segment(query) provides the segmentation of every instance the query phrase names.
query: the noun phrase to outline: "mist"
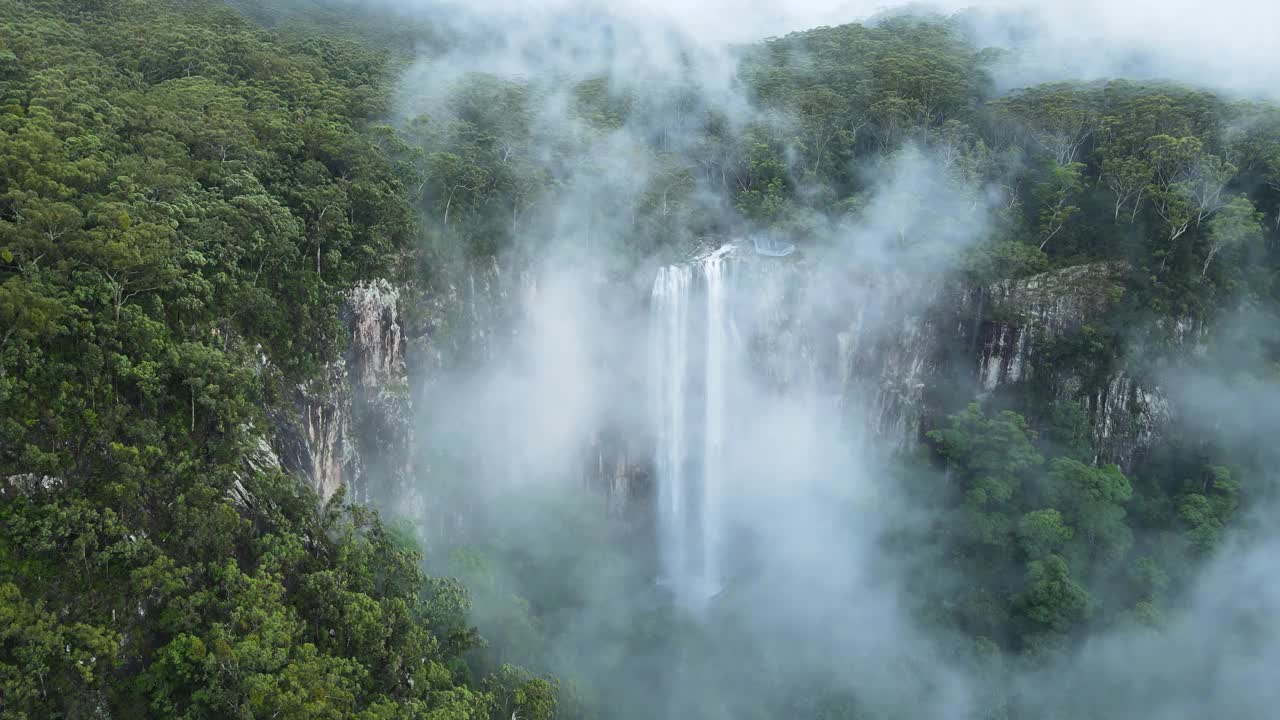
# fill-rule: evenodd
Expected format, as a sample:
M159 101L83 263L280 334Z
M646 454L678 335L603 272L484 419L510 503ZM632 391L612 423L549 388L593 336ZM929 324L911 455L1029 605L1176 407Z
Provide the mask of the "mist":
M749 0L720 0L692 5L664 0L656 2L606 2L602 0L543 0L533 3L491 1L470 3L441 0L364 0L368 4L424 17L463 32L465 52L450 61L486 66L489 71L531 76L549 69L592 72L613 64L616 78L642 78L645 73L668 70L687 52L719 56L727 47L813 28L855 22L873 22L904 13L956 15L982 47L998 48L1004 53L993 69L1000 87L1008 89L1046 82L1117 78L1168 80L1251 97L1275 98L1280 79L1271 29L1280 23L1280 8L1260 0L1226 0L1208 9L1193 0L1174 2L1151 0L1117 3L1094 0L1068 4L1039 0L936 0L931 2L893 3L870 0L819 0L801 3L772 3Z
M402 76L394 119L449 121L459 85L481 72L528 89L527 145L519 149L557 190L518 213L511 246L492 269L467 271L449 282L467 304L509 303L511 310L471 339L474 360L449 366L421 393L417 493L428 507L417 523L435 570L460 575L474 592L473 621L489 639L487 663L514 662L561 678L587 717L862 716L942 719L976 717L1000 685L1018 717L1262 717L1279 700L1264 671L1280 659L1280 637L1261 620L1280 611L1270 497L1216 547L1160 629L1097 631L1060 656L1009 667L929 617L922 598L964 586L926 537L938 510L903 490L904 461L917 441L897 412L923 383L904 358L927 356L909 343L974 249L1000 235L1009 188L963 171L938 136L920 137L847 169L859 185L858 202L839 211L798 209L784 219L783 243L802 240L797 256L776 260L751 252L760 226L706 173L693 178L680 207L637 238L635 198L672 180L666 157L696 165L705 151L694 117L713 113L733 140L751 133L788 148L784 178L803 192L820 193L797 158L797 118L754 102L740 78L741 45L814 27L897 18L905 9L869 3L563 2L398 2L393 7L451 28L453 41L419 58ZM1280 81L1272 37L1280 10L1265 3L1225 2L1209 13L1185 3L1033 3L1011 2L912 5L911 12L952 14L977 46L1001 49L989 70L997 92L1058 80L1165 79L1247 97L1274 97ZM1174 367L1164 376L1182 433L1260 453L1280 427L1275 383L1242 391L1213 364ZM586 123L577 105L578 83L604 77L606 99L629 103L625 120ZM606 445L638 467L623 490L601 491L583 467L607 465ZM872 368L850 373L850 358L865 357ZM1257 482L1269 497L1274 473Z
M581 468L601 427L650 447L662 424L653 407L663 354L654 329L668 321L654 299L601 305L600 296L629 291L592 282L604 270L589 257L573 262L554 252L533 263L519 296L520 315L491 363L437 379L424 413L424 451L452 469L424 476L421 494L443 514L462 512L452 544L514 548L520 567L443 565L477 586L475 623L481 627L506 628L520 612L512 597L559 597L538 656L505 645L500 632L493 640L496 656L607 691L609 717L721 716L749 702L767 708L817 676L859 696L871 707L903 708L932 717L965 717L970 688L926 631L914 624L900 566L883 555L884 535L926 521L894 495L891 451L897 441L879 415L877 390L866 378L844 379L866 387L843 388L832 372L838 349L819 345L822 332L858 307L852 333L864 344L892 343L896 325L924 309L918 283L938 283L956 256L986 230L986 207L972 204L976 190L948 182L945 169L914 147L877 169L880 180L859 220L827 226L800 270L749 257L749 244L670 266L688 271L684 313L694 356L672 381L696 404L709 383L719 382L725 405L718 497L692 487L691 502L715 503L715 517L665 519L688 526L677 532L661 519L665 477L652 477L654 498L635 509L641 530L610 528L599 488L583 487ZM699 354L710 301L702 274L713 264L725 265L723 356L717 362ZM923 191L955 222L914 250L899 246L901 234L924 236L933 218L914 218L905 203ZM664 558L673 543L718 556L714 578L698 560L686 578ZM636 628L657 615L688 630L684 637L635 637ZM706 432L700 405L690 409L690 428L665 429L700 442ZM711 450L685 450L705 480ZM754 691L739 688L743 672L762 674ZM752 338L776 338L782 345L759 353ZM794 319L796 326L779 334L779 313ZM899 678L900 667L914 667L915 681ZM426 526L446 520L429 511ZM449 476L464 487L440 485Z

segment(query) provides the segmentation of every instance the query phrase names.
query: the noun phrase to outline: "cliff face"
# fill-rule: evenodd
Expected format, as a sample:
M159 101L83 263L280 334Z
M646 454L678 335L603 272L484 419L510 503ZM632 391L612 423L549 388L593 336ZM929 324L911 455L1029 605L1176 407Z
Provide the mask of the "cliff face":
M1055 367L1050 353L1055 343L1087 325L1099 321L1120 296L1125 265L1112 262L1075 266L1022 279L999 282L979 291L979 301L988 305L978 331L977 375L982 395L1019 382L1037 382L1056 401L1078 402L1089 415L1097 463L1115 463L1128 470L1141 453L1157 441L1172 419L1173 409L1153 370L1164 351L1198 352L1201 328L1188 320L1177 323L1167 331L1161 326L1131 328L1128 352L1098 373L1067 362Z
M1114 262L1091 263L976 288L939 276L831 270L799 262L742 258L739 283L758 299L751 341L758 347L757 368L779 385L807 386L843 405L847 422L858 424L881 445L901 449L913 446L948 407L1032 384L1056 401L1079 403L1089 415L1097 463L1116 463L1127 469L1160 436L1174 412L1145 357L1161 355L1160 348L1194 351L1202 331L1186 321L1171 328L1136 328L1128 339L1129 352L1101 368L1083 368L1054 357L1083 327L1101 321L1121 297L1126 265Z
M1103 313L1114 298L1123 265L1112 263L1100 263L1062 269L1018 280L1006 280L978 290L978 302L987 305L979 332L978 378L984 391L991 391L1002 385L1028 379L1033 375L1036 359L1045 342L1075 330Z
M653 491L653 447L646 439L623 436L616 432L600 431L590 441L584 454L581 481L585 489L598 493L604 498L606 511L611 519L621 524L623 530L633 529L642 525L642 521L633 510L644 506Z
M846 422L854 423L881 446L901 450L916 443L929 406L928 389L943 383L952 365L951 351L968 337L967 327L960 321L956 301L961 289L941 276L869 271L835 271L798 262L746 258L738 286L756 298L751 337L759 370L779 387L806 387L841 406Z
M900 276L879 279L861 287L849 319L835 336L840 399L847 409L861 408L866 426L872 436L896 451L909 448L919 440L931 406L930 390L946 383L952 369L954 348L962 346L968 337L967 327L956 314L955 298L960 289L938 276L915 278Z
M350 334L347 348L318 381L294 388L290 411L273 416L275 431L271 444L285 469L301 474L324 500L345 485L349 499L365 502L395 497L399 512L420 513L424 502L415 483L415 409L429 402L433 386L445 368L493 360L502 337L511 328L518 288L529 285L528 276L504 273L495 261L473 267L439 292L429 293L417 288L400 288L383 279L353 287L346 295L340 317Z
M342 357L329 366L324 378L294 390L293 404L296 415L276 416L277 431L272 444L284 467L304 475L323 499L327 499L345 484L350 498L366 502L380 486L407 481L412 472L407 451L412 443L411 405L409 400L404 331L400 322L399 291L384 279L355 287L348 292L342 311L342 320L351 333L347 350Z
M947 406L1035 381L1056 399L1079 402L1089 414L1098 462L1114 462L1128 468L1170 421L1173 409L1148 370L1121 361L1098 376L1053 367L1054 344L1102 316L1116 302L1124 267L1113 262L1083 265L983 287L967 287L946 278L829 269L793 259L777 259L735 258L732 281L747 304L738 327L751 349L757 371L778 389L803 388L842 406L847 423L858 423L879 445L900 449L912 447ZM446 369L495 361L518 326L521 299L537 293L531 275L509 272L494 262L475 267L432 295L398 288L383 280L351 289L341 314L352 335L347 350L319 383L295 389L295 415L278 419L273 447L285 468L302 473L325 499L345 484L351 499L397 498L398 511L418 512L424 504L415 484L415 408L434 407L433 388ZM653 440L614 430L607 424L583 443L582 483L604 495L611 513L622 519L652 487ZM1190 348L1194 346L1200 330L1181 323L1165 335Z

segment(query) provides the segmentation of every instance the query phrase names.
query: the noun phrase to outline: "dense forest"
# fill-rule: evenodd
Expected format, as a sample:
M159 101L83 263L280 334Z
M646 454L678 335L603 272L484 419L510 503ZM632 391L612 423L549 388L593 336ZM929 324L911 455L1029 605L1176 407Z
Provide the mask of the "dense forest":
M388 270L413 243L412 170L396 157L401 144L393 131L371 121L387 112L387 54L349 39L269 33L218 3L117 2L7 2L0 8L3 73L3 306L0 388L3 469L0 712L4 718L73 717L510 717L509 704L534 718L550 687L515 670L471 680L458 658L479 640L465 623L465 593L455 582L425 577L412 541L389 530L372 513L336 500L325 507L294 478L253 463L269 407L287 385L313 373L342 343L336 310L340 288Z
M604 518L568 508L562 526L538 530L575 551L550 562L480 530L425 553L413 528L338 494L327 502L269 458L270 416L341 353L348 339L338 314L344 291L371 278L411 279L426 294L447 290L452 275L496 257L515 264L552 247L599 253L620 287L648 269L747 230L775 234L814 254L867 212L879 176L906 154L921 154L985 216L981 240L958 249L953 274L977 285L1107 260L1122 268L1103 316L1052 342L1050 361L1094 383L1141 345L1143 363L1180 355L1266 389L1280 364L1280 107L1170 82L1057 82L1000 93L991 73L1002 53L976 45L961 18L899 16L802 32L734 48L733 82L743 107L720 104L701 88L698 68L654 84L587 72L519 78L466 70L417 95L406 81L451 58L459 41L427 17L351 13L342 3L296 3L287 8L200 0L0 0L0 718L476 718L633 717L653 710L620 702L662 692L622 656L655 666L708 664L708 694L739 685L770 689L710 703L688 717L898 718L914 714L872 703L818 673L801 684L761 664L729 678L730 657L758 652L732 613L702 627L673 607L646 608L605 647L564 650L549 639L588 598L577 580L614 570L604 552ZM884 556L911 548L909 613L977 683L974 718L1108 717L1105 701L1067 683L1047 695L1016 681L1074 656L1104 632L1161 633L1176 624L1200 573L1270 495L1275 459L1263 426L1230 441L1193 429L1170 432L1130 467L1097 462L1084 407L1036 384L1047 372L973 403L960 399L891 470L905 497L931 518L883 537ZM924 249L958 222L956 207L922 193L892 234L895 247ZM1236 621L1241 634L1270 620L1262 605ZM810 668L805 647L769 662ZM644 581L618 570L616 594ZM686 651L699 642L718 645L711 656Z

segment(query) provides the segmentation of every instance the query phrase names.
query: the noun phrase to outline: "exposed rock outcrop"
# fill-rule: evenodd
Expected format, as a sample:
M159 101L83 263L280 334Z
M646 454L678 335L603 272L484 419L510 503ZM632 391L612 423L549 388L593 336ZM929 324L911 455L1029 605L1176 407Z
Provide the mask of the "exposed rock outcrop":
M440 292L400 288L381 278L348 290L340 315L350 334L347 348L318 381L294 388L291 407L274 415L275 432L271 444L283 467L303 475L324 500L345 485L349 499L365 502L394 499L397 512L419 513L424 503L417 486L414 465L415 410L430 402L430 391L443 371L455 366L492 361L504 336L509 336L518 308L515 299L533 283L527 274L505 273L495 260L476 265Z
M348 292L343 311L344 322L351 332L351 341L345 358L350 370L352 387L370 389L400 382L405 376L405 342L399 311L400 292L383 278L359 285Z
M409 388L405 333L401 319L401 292L384 279L352 288L342 311L345 323L351 330L351 339L345 358L351 405L349 435L358 464L357 472L347 483L355 499L367 502L376 497L398 496L413 505L417 495L412 493L413 461L411 454L414 436L413 406Z
M644 501L652 491L652 446L637 438L623 438L614 433L600 433L591 441L585 454L582 479L585 489L603 494L610 518L621 523L628 528L639 525L644 519L636 517L634 510L645 505Z
M62 487L65 481L59 477L35 473L23 473L0 477L0 497L9 496L28 497L52 491Z
M1105 387L1100 388L1086 396L1085 403L1093 424L1094 444L1098 462L1113 462L1127 469L1131 467L1139 454L1159 439L1172 420L1172 408L1168 398L1158 384L1149 379L1137 379L1123 370L1111 376Z
M280 413L274 419L277 428L272 445L284 468L303 474L323 500L332 496L340 486L347 486L350 498L367 502L374 488L370 485L385 482L388 476L406 477L409 472L407 451L411 444L412 425L409 421L405 345L398 304L400 293L385 280L378 280L349 290L341 316L351 335L345 355L329 365L322 379L295 388L292 413Z
M1121 277L1125 269L1121 263L1096 263L1062 269L1016 280L1006 280L978 290L981 295L978 301L987 305L987 317L979 329L980 351L978 359L978 374L983 390L990 391L1001 385L1027 379L1034 371L1036 356L1045 339L1061 336L1100 316L1115 299Z
M284 469L303 476L324 501L330 498L342 484L348 484L360 475L359 456L350 430L351 414L351 395L345 361L341 359L329 365L321 378L293 388L289 404L272 412L270 418L274 427L271 445Z

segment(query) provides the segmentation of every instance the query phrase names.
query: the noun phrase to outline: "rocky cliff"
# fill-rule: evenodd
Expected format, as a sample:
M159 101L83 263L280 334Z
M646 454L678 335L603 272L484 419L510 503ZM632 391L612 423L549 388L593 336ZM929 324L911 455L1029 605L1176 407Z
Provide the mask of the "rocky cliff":
M749 287L757 305L751 340L757 347L757 368L780 385L805 385L834 399L847 409L846 420L859 425L881 444L900 449L914 445L940 416L973 399L1020 390L1080 404L1089 416L1096 461L1129 467L1161 434L1174 413L1149 360L1172 348L1178 353L1195 348L1202 330L1186 320L1171 327L1131 328L1117 355L1102 367L1083 367L1063 359L1063 349L1102 322L1122 296L1126 265L1115 262L1091 263L978 288L945 276L864 269L834 269L798 260L762 259L742 256L737 283Z
M494 358L496 340L511 329L515 308L513 287L529 284L527 275L507 275L495 260L473 266L454 282L436 290L398 287L383 279L357 286L347 292L340 318L350 334L345 351L317 381L294 388L290 406L275 414L272 447L284 468L303 475L324 500L344 486L350 499L367 502L377 498L396 498L402 512L418 512L423 504L415 482L415 409L430 401L430 391L444 369L468 363L483 363Z
M378 486L403 482L413 473L409 459L413 428L406 358L406 340L400 317L400 292L384 279L352 288L347 294L342 310L343 323L350 332L349 345L341 358L330 364L322 378L294 389L291 409L273 418L277 427L272 445L285 468L302 474L325 500L345 485L350 498L366 502Z
M984 391L991 391L1002 385L1028 379L1033 375L1037 356L1043 349L1046 342L1073 331L1102 314L1116 297L1123 266L1117 263L1098 263L1067 268L1017 280L1006 280L976 290L981 320L979 331L978 378ZM976 300L971 297L966 300L971 304Z
M735 259L734 282L751 298L742 327L761 373L780 390L802 386L844 407L847 421L859 424L882 445L902 449L915 445L941 414L965 401L1037 383L1055 399L1079 402L1089 415L1098 462L1132 463L1161 433L1174 411L1149 372L1120 358L1100 376L1054 366L1054 344L1102 317L1118 298L1125 266L1111 262L1083 265L983 287L966 286L952 278L826 268L799 258L765 259L748 257ZM495 262L478 265L438 292L407 291L382 280L351 289L341 315L351 333L349 347L321 381L295 390L295 414L276 418L278 430L272 444L284 467L302 473L326 499L342 485L355 500L396 497L401 511L413 512L423 504L414 480L414 410L431 404L433 386L447 368L491 362L518 324L520 299L537 289L530 274L506 272ZM652 439L629 436L605 426L583 443L582 483L603 493L612 514L622 517L651 488ZM1172 334L1193 344L1198 330L1178 325Z
M917 442L931 403L927 398L930 388L947 382L955 351L970 335L956 302L963 294L959 286L940 275L857 269L834 269L801 259L774 260L749 256L742 258L737 282L744 293L754 298L749 332L759 370L778 387L804 387L839 404L847 422L854 423L882 446L903 450Z
M1011 385L1036 383L1040 392L1058 402L1078 402L1088 414L1097 463L1116 463L1127 469L1159 438L1172 420L1174 410L1155 372L1168 353L1198 352L1203 328L1186 319L1167 329L1160 323L1128 328L1118 355L1102 368L1086 367L1069 359L1055 361L1054 352L1067 338L1084 336L1115 306L1123 292L1123 277L1128 268L1122 263L1104 262L1066 268L1022 279L1003 281L979 290L975 301L986 305L978 331L977 374L981 394L993 393Z

